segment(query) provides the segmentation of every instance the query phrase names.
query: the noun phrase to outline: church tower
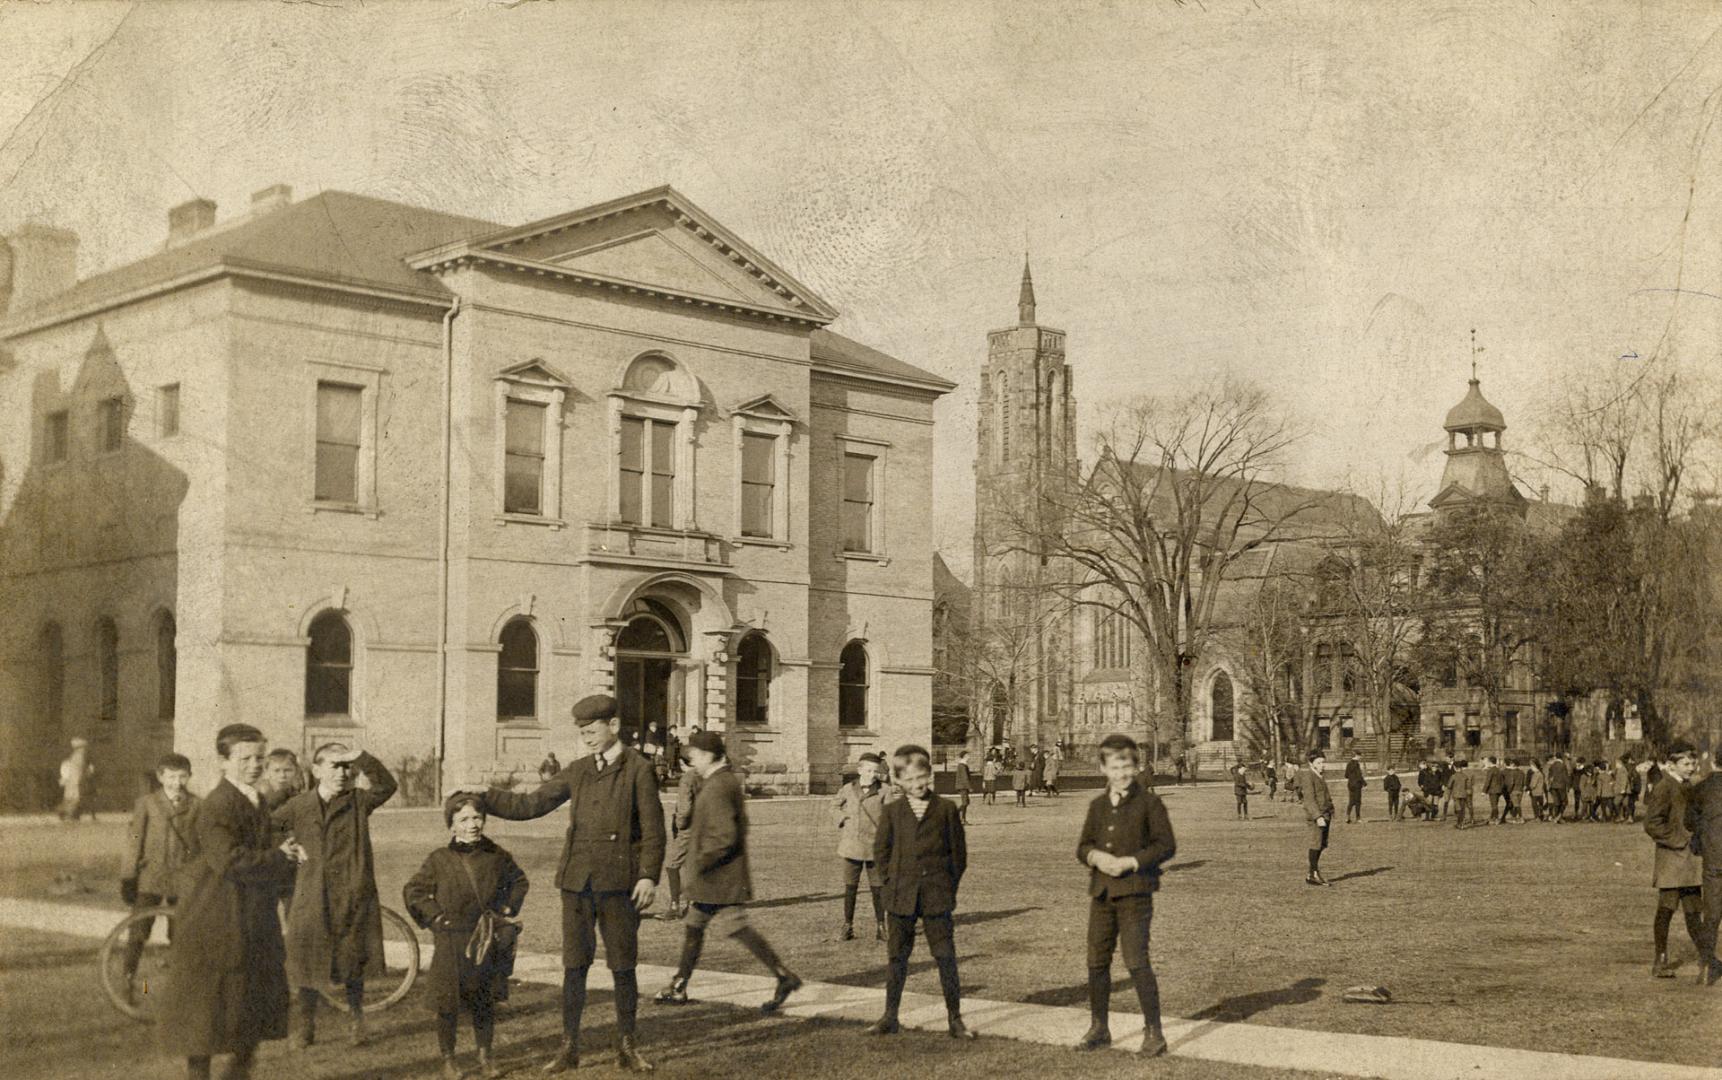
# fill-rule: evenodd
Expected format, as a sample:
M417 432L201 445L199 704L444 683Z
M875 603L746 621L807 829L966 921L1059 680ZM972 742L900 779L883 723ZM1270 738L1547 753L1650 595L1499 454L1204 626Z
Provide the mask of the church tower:
M979 695L971 714L979 719L977 741L984 747L1007 737L1016 746L1050 745L1068 734L1072 720L1069 643L1056 598L1043 585L1058 568L1047 566L1033 538L1050 524L1040 520L1042 492L1072 482L1077 467L1071 369L1065 358L1065 332L1038 324L1032 275L1025 257L1015 325L988 333L988 352L980 383L975 464L974 616L978 640L1017 662L995 665L1008 680Z

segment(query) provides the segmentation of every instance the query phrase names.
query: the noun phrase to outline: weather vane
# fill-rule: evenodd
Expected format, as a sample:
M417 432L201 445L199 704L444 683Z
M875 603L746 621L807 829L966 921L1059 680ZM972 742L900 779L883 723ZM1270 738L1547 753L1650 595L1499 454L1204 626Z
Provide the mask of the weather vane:
M1471 338L1471 378L1473 382L1477 381L1477 356L1483 349L1476 344L1476 331L1473 327L1470 332Z

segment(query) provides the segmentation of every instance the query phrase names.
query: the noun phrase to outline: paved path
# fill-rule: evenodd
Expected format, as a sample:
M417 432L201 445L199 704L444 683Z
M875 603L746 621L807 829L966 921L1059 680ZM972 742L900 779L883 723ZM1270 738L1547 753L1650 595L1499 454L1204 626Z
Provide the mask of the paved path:
M1394 1037L1325 1032L1244 1023L1204 1022L1167 1018L1164 1029L1173 1055L1217 1062L1397 1080L1722 1080L1722 1069ZM965 1021L981 1035L1054 1045L1072 1045L1087 1028L1087 1009L1032 1005L972 998L964 1002ZM0 897L0 925L89 937L105 937L119 917L113 910ZM882 1010L883 990L810 982L784 1006L784 1015L872 1022ZM775 981L766 975L702 972L696 974L689 989L696 1001L752 1008L769 997ZM941 996L905 992L900 1018L904 1027L942 1031L946 1020ZM515 975L524 981L560 986L562 974L559 955L525 953L518 958ZM1134 1013L1113 1016L1114 1049L1132 1051L1140 1045L1141 1023ZM641 965L639 972L643 993L651 994L674 974L668 967ZM595 966L589 980L592 989L611 989L608 972ZM430 946L424 945L424 962L428 963Z

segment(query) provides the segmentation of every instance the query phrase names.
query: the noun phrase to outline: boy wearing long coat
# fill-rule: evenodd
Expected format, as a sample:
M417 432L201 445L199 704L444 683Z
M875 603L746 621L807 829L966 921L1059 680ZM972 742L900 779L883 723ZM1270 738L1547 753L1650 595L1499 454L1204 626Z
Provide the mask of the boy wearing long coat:
M178 902L181 870L190 862L195 851L194 814L199 800L184 788L191 774L190 762L182 755L173 752L161 758L156 772L162 788L140 797L134 807L121 867L121 899L135 911ZM153 924L153 917L133 924L123 956L128 995Z
M665 1004L687 1003L687 986L700 957L708 928L716 929L737 941L777 978L774 996L761 1006L762 1012L775 1012L803 981L785 966L765 938L749 924L745 905L753 899L747 853L747 821L742 783L727 763L724 743L716 732L698 731L690 736L685 746L692 766L702 777L690 822L688 861L691 871L688 887L691 910L685 920L684 942L677 971L669 985L654 999Z
M877 940L884 941L884 922L881 895L882 869L874 860L874 843L885 804L891 793L879 776L883 758L874 752L861 755L858 777L841 788L833 803L839 831L838 854L843 863L844 880L843 923L840 940L854 940L853 921L861 877L865 872L871 897Z
M271 822L255 786L262 774L266 744L260 732L248 725L227 725L218 734L217 747L224 778L204 799L195 817L196 855L182 871L165 1001L158 1022L158 1042L164 1054L187 1058L191 1080L209 1078L212 1055L233 1054L225 1076L231 1080L248 1078L258 1042L284 1037L289 1014L283 943L277 912L277 896L292 877L295 856L302 854L289 840L275 845Z
M587 972L596 957L599 932L614 982L617 1020L617 1064L629 1071L650 1071L654 1067L640 1056L636 1047L638 929L642 911L651 905L667 848L662 810L653 766L643 755L621 743L616 701L608 695L591 695L575 703L572 712L586 754L530 794L485 787L459 789L483 794L486 814L510 820L527 820L545 816L566 803L570 810L570 821L556 881L562 899L564 974L562 1004L563 1040L545 1072L557 1072L578 1067L578 1034L585 1004Z
M1704 903L1707 947L1701 951L1700 978L1708 985L1715 985L1722 977L1722 958L1718 958L1719 931L1722 927L1722 745L1713 749L1712 770L1706 779L1693 786L1688 800L1685 824L1700 857L1703 876L1702 898Z
M312 762L319 783L310 790L294 796L274 812L275 824L302 845L308 858L298 871L286 920L287 980L297 991L298 1023L290 1041L298 1049L315 1042L315 1016L322 989L335 985L343 986L351 1018L351 1039L355 1046L364 1044L363 987L366 974L384 970L382 925L369 826L369 815L393 796L398 786L390 771L375 757L333 742L317 749ZM370 781L369 789L354 786L355 770Z
M1668 747L1660 779L1652 789L1646 804L1645 831L1654 842L1653 883L1658 891L1658 904L1653 925L1655 957L1652 968L1653 977L1673 978L1675 971L1667 956L1669 928L1676 908L1682 910L1690 938L1699 952L1701 973L1706 966L1706 950L1709 943L1701 907L1703 874L1701 858L1691 849L1692 834L1687 823L1687 810L1692 788L1688 781L1697 764L1696 749L1689 743L1679 739Z

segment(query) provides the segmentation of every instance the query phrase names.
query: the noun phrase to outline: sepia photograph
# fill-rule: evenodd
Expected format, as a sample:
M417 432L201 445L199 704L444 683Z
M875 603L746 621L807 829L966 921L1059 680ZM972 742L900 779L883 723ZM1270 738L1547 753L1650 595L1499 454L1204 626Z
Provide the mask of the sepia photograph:
M0 0L0 1075L10 1080L457 1080L649 1073L688 1080L1328 1080L1722 1080L1722 6L1685 0Z

